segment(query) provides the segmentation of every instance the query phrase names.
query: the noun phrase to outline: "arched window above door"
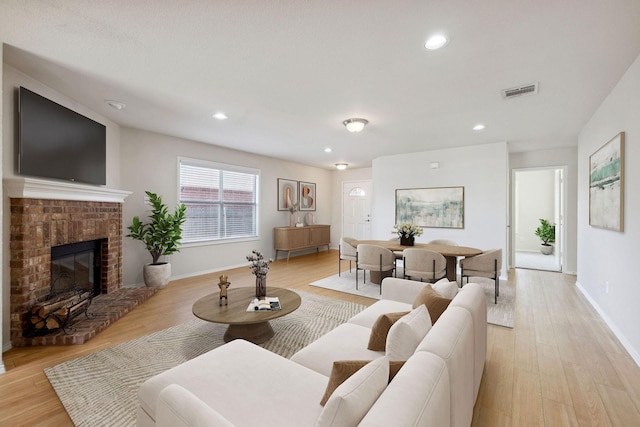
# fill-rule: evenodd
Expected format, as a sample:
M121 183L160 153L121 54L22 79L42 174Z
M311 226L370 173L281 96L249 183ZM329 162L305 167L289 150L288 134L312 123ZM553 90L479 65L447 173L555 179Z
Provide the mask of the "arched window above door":
M349 196L356 197L365 197L366 195L366 194L365 190L359 187L354 187L356 188L351 189L349 193Z

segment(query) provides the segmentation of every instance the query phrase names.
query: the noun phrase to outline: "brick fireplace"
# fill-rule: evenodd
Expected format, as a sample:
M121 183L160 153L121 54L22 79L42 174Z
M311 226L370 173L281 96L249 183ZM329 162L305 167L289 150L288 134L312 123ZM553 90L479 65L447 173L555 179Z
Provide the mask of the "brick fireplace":
M64 183L60 184L28 179L18 179L4 184L8 189L11 210L10 229L10 288L11 344L18 346L83 343L153 294L153 290L147 288L122 290L122 208L126 192ZM42 336L31 337L25 335L28 319L27 311L36 303L44 301L49 295L51 286L51 247L87 241L98 241L100 248L100 295L96 296L90 310L97 314L91 322L80 315L72 333L62 330ZM89 200L73 200L82 197ZM47 190L42 191L43 184Z

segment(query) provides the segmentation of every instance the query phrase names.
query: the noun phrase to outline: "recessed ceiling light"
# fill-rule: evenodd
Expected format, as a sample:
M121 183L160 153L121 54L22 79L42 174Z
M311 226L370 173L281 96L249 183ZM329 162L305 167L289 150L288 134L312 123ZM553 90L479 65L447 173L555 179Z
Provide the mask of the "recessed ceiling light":
M212 117L218 120L225 120L229 117L223 112L216 112Z
M479 124L475 125L472 129L475 131L479 131L485 129L486 126L483 124Z
M125 108L126 106L127 105L123 103L118 101L112 100L106 100L105 103L111 107L117 110L121 110Z
M434 50L439 49L443 47L448 44L449 41L447 37L441 34L437 34L428 38L424 45L426 49L430 50Z
M348 164L344 163L336 163L335 165L338 170L345 170L347 168Z
M329 147L326 147L324 150L325 153L331 153L332 151L333 150Z

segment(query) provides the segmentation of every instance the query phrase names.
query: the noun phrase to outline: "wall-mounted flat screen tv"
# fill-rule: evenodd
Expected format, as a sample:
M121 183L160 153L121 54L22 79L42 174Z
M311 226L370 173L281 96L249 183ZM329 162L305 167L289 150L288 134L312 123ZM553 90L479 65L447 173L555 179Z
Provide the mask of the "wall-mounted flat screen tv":
M63 180L100 185L106 185L106 127L90 119L25 88L20 86L18 108L19 112L18 165L18 173L22 175Z

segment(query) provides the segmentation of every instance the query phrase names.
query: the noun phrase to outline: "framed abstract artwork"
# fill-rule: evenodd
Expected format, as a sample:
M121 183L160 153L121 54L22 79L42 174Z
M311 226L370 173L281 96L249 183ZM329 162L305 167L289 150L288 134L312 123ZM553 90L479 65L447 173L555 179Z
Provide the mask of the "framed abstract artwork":
M441 228L464 228L464 187L441 187L437 188L396 189L396 224L406 222L422 227Z
M299 181L300 207L300 211L316 211L316 183L305 182Z
M589 157L589 224L594 227L623 232L624 228L624 147L625 133L621 132L605 144Z
M278 211L285 211L289 210L292 205L298 201L298 181L278 178Z

